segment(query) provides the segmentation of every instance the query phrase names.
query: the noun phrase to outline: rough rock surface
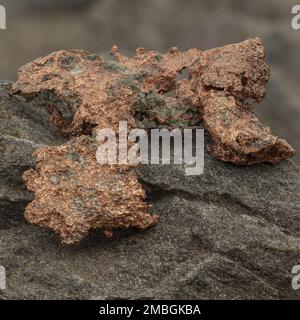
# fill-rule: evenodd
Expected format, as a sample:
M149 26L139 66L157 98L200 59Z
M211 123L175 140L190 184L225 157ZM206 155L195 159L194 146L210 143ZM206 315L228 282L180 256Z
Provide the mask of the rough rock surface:
M35 161L31 155L35 150L43 145L52 145L64 143L65 139L61 137L58 129L50 123L48 113L42 106L37 110L31 103L26 103L25 99L19 96L10 97L11 82L0 82L0 152L1 156L0 161L0 212L4 212L7 210L13 213L21 208L23 210L28 201L32 199L32 195L25 187L22 182L22 175L24 171L35 165ZM39 103L38 99L34 102Z
M93 231L78 247L62 247L53 231L28 224L24 218L22 206L30 200L29 192L19 194L19 188L26 192L17 176L11 175L5 162L0 162L1 184L5 175L14 182L6 201L11 207L1 205L0 224L0 264L7 268L7 289L0 292L0 299L63 299L152 298L214 298L300 299L299 292L291 288L291 268L300 262L300 169L288 160L274 166L265 164L243 167L223 163L207 155L205 161L204 176L187 177L181 167L171 166L159 166L143 167L141 181L147 191L148 200L153 206L152 210L160 215L160 222L148 231L118 230L113 238L105 238L100 231ZM0 84L6 88L0 92L0 106L12 112L14 107L24 104L7 95L7 84ZM15 165L18 173L21 168L33 166L32 159L26 155L23 147L16 158L25 159ZM19 144L23 137L10 137L6 146ZM26 123L21 115L16 117L20 122L19 130L26 132ZM5 182L3 187L10 189Z
M142 232L132 230L118 231L113 238L106 238L98 231L93 232L77 247L62 247L55 234L48 230L30 225L23 219L23 212L5 212L0 215L0 263L7 268L7 289L0 293L1 299L62 299L154 298L275 299L300 299L299 292L291 288L291 268L300 262L300 189L299 185L300 177L299 168L287 161L275 166L266 165L243 167L225 164L207 156L204 176L187 177L181 167L157 166L143 168L142 179L148 192L148 199L153 205L153 210L160 215L160 222L146 232Z

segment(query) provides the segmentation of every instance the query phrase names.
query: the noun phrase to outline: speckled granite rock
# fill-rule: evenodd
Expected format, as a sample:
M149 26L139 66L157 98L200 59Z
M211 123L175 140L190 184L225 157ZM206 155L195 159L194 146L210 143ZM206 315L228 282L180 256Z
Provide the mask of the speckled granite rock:
M63 299L154 298L215 298L300 299L300 292L291 288L291 268L300 262L300 169L288 160L276 165L257 165L249 167L240 167L223 163L206 155L204 176L185 176L183 168L174 166L157 166L143 167L141 180L147 191L148 200L153 206L152 211L160 215L160 222L149 231L126 230L116 231L114 238L105 238L100 231L94 231L77 247L62 247L53 232L28 224L23 217L22 204L29 202L30 194L19 193L22 188L18 175L4 177L6 162L1 162L1 184L15 201L11 202L21 206L4 207L2 201L0 215L0 264L7 268L7 289L0 292L0 299ZM44 141L30 141L10 136L4 138L31 153L30 146ZM19 172L18 166L31 167L32 158L22 158L14 172ZM11 97L6 100L13 106L17 104ZM4 101L1 95L0 105ZM11 180L10 185L5 182Z

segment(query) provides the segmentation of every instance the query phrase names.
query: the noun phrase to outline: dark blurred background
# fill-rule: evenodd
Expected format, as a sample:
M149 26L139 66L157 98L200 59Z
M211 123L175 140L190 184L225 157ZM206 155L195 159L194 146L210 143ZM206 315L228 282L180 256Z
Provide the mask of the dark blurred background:
M79 48L108 54L113 44L117 44L122 52L132 55L137 47L143 46L147 49L154 49L162 51L176 45L181 50L197 47L201 49L207 49L233 42L238 42L250 37L258 36L263 40L266 50L268 62L271 66L271 79L268 86L268 94L266 100L257 109L260 118L272 127L273 132L285 138L300 152L300 92L299 88L300 72L300 30L296 31L291 28L291 9L294 4L300 4L300 0L296 1L289 0L179 0L0 0L0 4L7 8L7 30L0 30L0 70L1 80L15 80L18 67L38 57L60 49ZM300 165L300 156L296 155L295 161Z

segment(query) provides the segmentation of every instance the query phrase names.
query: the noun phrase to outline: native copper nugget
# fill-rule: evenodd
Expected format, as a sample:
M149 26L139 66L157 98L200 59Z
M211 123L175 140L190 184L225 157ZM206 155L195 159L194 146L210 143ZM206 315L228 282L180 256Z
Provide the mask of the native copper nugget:
M96 162L96 142L94 138L99 128L110 128L116 131L120 121L127 121L129 128L179 128L204 127L210 136L210 142L207 148L217 159L241 165L267 162L274 164L293 156L296 151L285 141L272 134L270 128L260 122L254 114L253 103L260 103L264 98L270 69L264 62L265 54L261 41L256 37L237 44L233 44L203 52L195 48L182 53L175 47L164 54L139 48L133 58L128 58L119 53L116 46L111 50L115 60L105 61L97 55L80 50L59 51L25 65L20 69L18 79L13 86L12 93L22 95L28 100L39 97L36 108L44 107L50 112L52 121L66 136L73 137L69 143L56 147L42 148L36 152L37 167L24 173L24 180L28 188L35 193L35 199L27 206L26 217L31 222L54 229L65 243L76 243L93 228L103 228L109 236L113 228L135 227L143 229L154 224L158 218L150 215L143 188L139 183L137 174L132 165L102 165Z

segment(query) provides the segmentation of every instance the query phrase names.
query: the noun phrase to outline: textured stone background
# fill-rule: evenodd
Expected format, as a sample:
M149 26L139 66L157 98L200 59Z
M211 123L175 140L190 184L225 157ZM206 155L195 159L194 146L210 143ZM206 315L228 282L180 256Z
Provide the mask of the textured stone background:
M160 215L159 223L145 232L134 230L116 231L114 237L107 239L99 229L87 236L78 247L62 247L53 231L29 224L24 217L24 207L32 198L32 194L24 188L21 178L22 172L35 164L31 156L40 143L61 143L61 138L53 125L49 125L45 114L17 97L9 95L10 83L0 83L0 264L7 268L7 289L0 292L0 299L63 299L153 298L274 299L299 299L300 292L291 288L292 266L300 264L300 169L290 161L285 161L275 166L269 165L241 166L229 165L206 155L204 176L186 176L182 166L145 166L142 170L141 180L147 192L147 199L153 206L152 211ZM10 123L19 130L15 133L6 123Z
M98 52L109 53L112 44L118 44L126 54L133 53L136 47L143 46L148 49L155 49L162 51L172 46L177 46L182 50L194 47L206 49L233 42L240 42L248 37L257 36L261 37L266 48L267 60L272 68L272 74L268 89L268 96L258 112L266 123L271 125L273 132L285 138L300 151L300 130L298 129L300 120L300 93L299 89L300 71L300 32L291 29L291 8L298 0L254 0L250 1L238 0L131 0L26 0L19 1L2 0L1 4L6 5L8 14L8 30L1 32L0 74L2 80L14 80L16 76L16 68L37 57L59 49L80 48ZM294 160L300 164L299 154Z
M9 84L0 83L0 264L7 267L7 290L0 292L0 299L124 298L250 298L299 299L300 292L291 289L291 268L300 262L300 186L299 169L288 160L274 167L269 165L242 167L225 164L207 156L205 174L199 177L186 177L179 167L149 167L143 169L143 180L154 211L161 215L160 223L144 233L133 230L117 232L115 237L106 240L98 230L88 236L79 247L61 247L56 236L51 231L27 224L23 216L23 208L32 196L23 186L20 176L23 170L33 165L30 153L41 143L53 144L61 139L54 127L48 124L47 114L35 113L31 106L8 94ZM263 39L272 71L269 93L260 113L266 123L271 124L273 131L287 138L299 150L299 131L300 109L298 96L300 33L290 28L292 0L254 0L250 1L232 0L193 0L189 1L175 0L88 0L29 0L15 1L1 0L8 10L8 30L0 33L0 78L15 80L16 68L35 58L61 48L82 48L107 54L112 44L116 42L125 53L131 53L139 46L161 50L176 45L182 50L192 47L208 48L239 41L251 36L259 36Z

